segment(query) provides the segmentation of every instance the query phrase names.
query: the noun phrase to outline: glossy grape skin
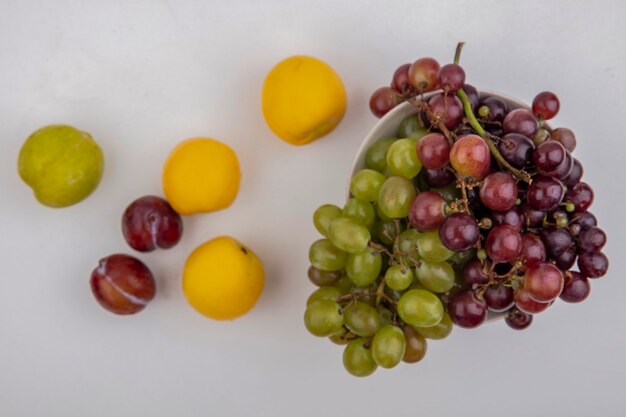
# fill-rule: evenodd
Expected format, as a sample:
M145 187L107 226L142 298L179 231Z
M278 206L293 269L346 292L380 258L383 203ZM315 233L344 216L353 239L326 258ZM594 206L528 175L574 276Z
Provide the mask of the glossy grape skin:
M422 169L423 175L424 175L429 186L435 188L440 188L445 187L449 185L454 182L456 178L454 174L451 170L444 168L445 169L436 170Z
M490 285L485 291L483 295L488 308L488 310L495 312L503 312L509 310L514 303L513 296L514 291L511 287L502 285Z
M408 288L412 284L414 277L413 269L407 266L399 265L392 265L387 270L385 274L384 280L386 285L393 290L402 291Z
M348 200L341 212L341 216L354 220L369 229L371 229L375 220L375 211L371 203L352 197Z
M572 224L576 224L580 226L582 230L583 230L589 227L597 226L597 219L592 213L588 212L579 212L574 214L571 221Z
M115 314L122 315L128 315L135 314L143 310L148 303L154 298L156 291L156 286L154 278L148 267L136 258L121 254L114 254L100 260L98 265L91 274L90 283L92 292L98 303L105 309Z
M490 278L486 275L483 270L483 266L481 262L478 258L474 258L466 263L462 271L462 278L465 283L470 286L477 285L483 285L488 283Z
M362 200L370 202L377 200L381 188L386 179L384 175L372 169L362 169L354 174L350 183L350 191L353 196Z
M545 176L537 176L529 186L527 194L527 203L533 208L540 211L548 212L556 209L562 203L565 192L563 184L556 178Z
M524 218L524 223L526 227L539 227L543 225L544 220L546 217L546 213L543 211L537 210L526 204L522 204L521 208Z
M415 272L418 279L423 286L430 291L437 293L446 293L455 285L455 272L451 265L447 262L432 262L421 261L419 265L415 268Z
M378 253L373 252L369 247L356 254L349 254L346 265L346 274L354 284L360 287L365 287L371 285L379 276L382 266L382 256Z
M406 117L402 120L398 128L397 136L400 138L404 138L419 139L429 133L428 129L424 127L420 119L419 115L415 114Z
M502 123L503 130L505 134L512 133L519 133L531 139L536 135L539 127L538 122L534 115L529 111L522 108L511 110L505 117Z
M431 262L442 262L447 260L455 253L444 246L441 241L438 230L424 232L419 234L417 242L419 255L426 261Z
M576 262L578 255L574 247L572 247L567 250L558 256L554 258L554 262L557 267L562 270L567 270L571 268Z
M551 140L540 144L533 153L533 162L538 169L544 173L554 171L564 162L566 155L566 150L561 143Z
M564 185L570 188L574 186L579 183L583 175L584 171L581 162L574 158L573 157L572 168L569 174L563 180Z
M425 338L413 328L409 326L403 326L403 331L406 343L404 357L403 355L402 361L406 363L416 363L425 357L427 350L427 342Z
M371 112L377 117L380 118L382 117L401 102L402 100L401 96L395 91L389 87L381 87L372 94L370 98L369 104Z
M562 144L569 152L573 152L576 146L576 139L575 135L573 131L567 128L556 128L551 133L551 138L556 141Z
M365 162L366 168L374 170L379 172L383 172L387 166L387 162L386 159L388 150L390 147L397 139L393 138L384 138L379 140L369 147L366 153Z
M542 120L547 120L551 119L556 116L559 110L560 104L557 96L551 92L545 91L540 93L533 99L532 106L532 110L534 115L538 118Z
M416 192L414 185L409 180L404 177L398 176L392 176L387 178L380 189L378 200L378 206L383 213L390 218L403 218L408 216L412 201L415 198Z
M444 94L439 94L432 97L428 102L428 104L436 118L442 121L444 126L448 129L453 129L462 122L464 113L461 101L454 95L445 96Z
M365 377L374 373L378 367L372 356L372 351L369 347L365 347L371 342L367 339L357 339L349 342L343 350L343 367L352 375L358 377Z
M508 112L508 105L504 101L497 97L491 96L482 100L479 105L479 115L480 113L480 108L484 107L489 110L486 116L481 116L481 118L487 121L492 122L502 122L505 116Z
M604 246L606 242L606 235L603 230L597 227L593 226L582 230L577 238L578 242L578 246L582 251L589 252L593 252L601 250Z
M399 94L404 96L408 96L416 92L415 91L409 81L409 69L412 64L408 63L400 66L396 69L393 75L391 84L391 88L395 90Z
M171 248L177 244L182 236L183 228L182 220L180 216L170 205L167 201L159 197L153 196L144 196L132 202L126 209L122 218L122 229L123 235L127 243L134 249L141 252L149 252L158 248L165 249Z
M328 239L339 249L351 254L355 254L363 251L367 246L370 240L370 232L365 226L349 218L343 217L339 217L331 221L328 231Z
M513 262L521 255L522 247L522 239L518 230L509 225L500 225L493 228L489 233L486 240L485 248L490 258L495 262Z
M412 63L409 69L409 81L415 90L419 93L423 93L431 91L437 88L439 69L440 71L440 66L438 62L432 58L421 58Z
M418 194L411 205L408 217L410 222L417 230L422 231L432 230L438 228L441 223L445 220L445 202L443 198L439 193L431 191L426 191Z
M433 326L425 327L413 327L413 329L423 336L428 339L435 340L440 340L445 338L449 336L453 330L454 324L448 313L444 312L442 319L439 323Z
M398 261L410 266L421 260L417 247L417 243L419 238L419 232L414 229L407 229L399 235L393 246L393 250L397 255Z
M546 260L546 250L544 245L542 241L539 236L532 234L528 233L524 233L522 236L522 248L521 257L523 260L523 266L527 268L528 267L542 262Z
M343 211L335 205L329 204L324 204L316 209L313 215L313 222L315 227L318 231L321 234L326 238L328 234L328 229L332 220L341 216Z
M580 273L574 271L570 271L565 274L565 281L563 289L559 297L564 301L571 303L577 303L583 301L589 296L591 288L590 285L589 280Z
M461 175L481 179L485 177L490 169L491 157L489 149L485 141L479 136L472 134L461 136L451 147L450 158L450 162L453 168Z
M574 245L574 240L567 229L550 226L545 228L540 231L540 236L546 249L548 256L555 258L559 256Z
M549 302L557 298L563 289L564 281L563 274L555 265L543 262L529 267L525 274L524 290L528 293L529 297L535 301L545 303Z
M532 299L529 294L525 289L520 289L514 292L514 300L517 308L521 311L528 314L536 314L545 311L550 305L550 303L544 303L538 302Z
M514 206L508 210L504 211L495 211L491 212L490 216L493 222L494 227L495 226L503 224L507 224L517 229L517 230L521 230L524 226L524 216L521 209L517 206Z
M466 77L464 69L460 65L456 64L446 64L440 68L438 79L439 87L446 91L450 93L454 93L460 89L464 86Z
M308 298L306 304L307 306L317 301L322 300L329 300L334 301L341 295L346 294L341 289L333 286L322 286L313 292Z
M438 297L431 292L417 289L413 289L408 291L402 295L398 301L397 310L402 320L411 326L424 327L434 326L442 320L444 312L444 307Z
M339 305L333 300L322 299L314 302L308 305L305 311L304 320L305 326L309 332L315 336L322 337L327 337L342 330L343 326L343 317L340 311Z
M569 189L565 198L569 201L573 203L576 211L581 212L587 211L587 210L591 205L594 198L594 194L592 189L588 184L583 182L580 182L570 189Z
M570 175L574 165L574 159L569 151L566 151L564 160L554 171L546 172L545 175L552 176L557 178L562 181L563 181Z
M531 140L525 136L517 133L509 133L500 140L498 144L498 148L505 160L517 169L521 169L528 165L532 158L535 146Z
M608 258L601 252L585 252L579 255L577 264L581 273L585 276L589 278L599 278L605 275L608 269Z
M338 271L344 269L348 258L348 254L334 246L328 239L321 239L316 241L311 245L309 253L309 262L316 268L328 272Z
M388 150L387 155L387 168L390 175L402 176L409 179L415 178L422 168L422 164L418 158L416 151L417 145L415 140L411 139L399 139L392 144Z
M334 271L323 271L311 265L308 270L308 276L310 281L315 285L319 287L331 285L338 281L342 276L340 272Z
M383 368L389 369L394 367L400 363L405 355L406 347L406 340L403 332L399 327L388 324L379 329L374 336L371 343L371 349L373 358L376 363Z
M467 250L473 246L478 240L480 236L480 230L474 217L464 213L453 213L446 218L439 228L439 235L442 243L449 249L456 252Z
M464 290L452 296L448 304L448 312L453 322L458 326L464 328L474 328L479 326L485 321L487 314L487 305L485 300L477 299L472 290Z
M518 197L518 188L517 183L513 176L505 172L493 172L486 177L480 190L480 196L481 200L485 206L492 210L499 211L506 211L513 207Z
M344 311L344 320L346 328L350 330L354 334L361 337L368 337L373 336L382 325L381 318L377 310L373 307L363 302L358 301L350 304Z
M417 155L422 164L426 168L435 170L444 168L449 163L450 145L444 135L435 131L426 135L419 140L417 144Z
M516 308L512 308L505 317L505 322L513 329L518 330L522 330L528 327L532 322L533 318L532 314L528 314L523 312Z

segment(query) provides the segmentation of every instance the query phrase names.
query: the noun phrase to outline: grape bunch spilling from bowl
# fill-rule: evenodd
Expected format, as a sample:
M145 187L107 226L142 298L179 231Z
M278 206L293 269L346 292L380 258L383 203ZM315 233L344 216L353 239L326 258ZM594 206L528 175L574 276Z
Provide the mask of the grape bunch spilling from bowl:
M430 57L400 66L393 75L391 86L375 90L370 100L370 109L380 118L400 104L411 109L399 125L396 137L381 137L366 150L364 166L350 178L350 197L342 208L328 203L319 207L313 215L314 225L323 237L310 245L308 278L318 287L308 299L303 321L310 333L344 346L343 361L346 370L357 377L371 375L378 367L393 368L401 362L416 363L426 355L427 341L446 338L455 326L474 329L490 318L502 317L511 328L521 330L532 324L533 316L547 310L558 298L566 302L582 302L590 293L590 280L606 275L609 260L602 252L607 237L589 210L594 197L591 187L582 181L583 167L572 155L577 141L571 129L550 127L546 122L556 116L560 105L557 96L549 91L536 95L530 108L495 94L480 92L465 82L465 72L458 63L463 43L458 45L453 63L442 66Z

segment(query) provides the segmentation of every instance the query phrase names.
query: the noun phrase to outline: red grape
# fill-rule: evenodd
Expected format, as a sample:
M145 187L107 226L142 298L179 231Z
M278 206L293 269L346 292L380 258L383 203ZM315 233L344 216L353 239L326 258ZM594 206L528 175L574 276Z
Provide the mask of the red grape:
M579 225L581 228L583 230L589 227L597 226L597 222L596 218L592 213L588 212L578 212L580 213L575 213L572 219L571 223Z
M505 322L513 329L518 330L522 330L528 327L532 322L533 317L532 314L528 314L521 311L517 308L512 308L507 314L505 318Z
M493 224L496 225L507 224L512 226L518 230L522 230L524 226L524 217L521 210L518 206L514 206L506 211L493 211L490 216L493 221Z
M527 201L530 206L536 210L548 212L556 209L562 202L565 192L563 184L556 178L545 176L538 176L533 179L533 181L528 188L527 197Z
M547 254L551 257L554 258L559 256L574 245L574 241L568 230L569 229L550 226L540 230L540 236L545 246Z
M445 168L437 170L432 170L427 168L422 170L429 186L435 188L442 188L447 186L451 184L456 178L453 171L450 169Z
M463 69L460 65L456 64L448 64L441 67L439 72L438 81L439 86L445 91L453 93L457 91L463 87L465 83L465 73Z
M521 256L523 260L523 265L526 269L529 266L535 265L546 260L546 250L544 245L540 238L536 235L528 233L524 233L522 236L522 251Z
M397 68L393 75L391 86L397 93L403 96L407 96L411 95L415 92L409 81L409 69L412 64L408 63Z
M553 118L558 113L560 105L559 101L556 95L551 92L546 91L538 94L533 100L532 104L532 108L534 115L543 120L548 120Z
M524 222L527 227L533 227L533 228L542 226L545 218L546 218L546 213L542 211L534 209L534 208L527 204L523 204L521 208L524 218Z
M342 275L340 271L323 271L311 265L308 270L308 276L311 282L315 285L319 287L332 285L340 279Z
M569 174L563 179L563 183L568 187L572 187L578 183L579 183L583 175L583 168L581 163L577 159L573 158L572 168Z
M539 126L536 118L531 112L525 109L520 108L511 111L506 115L502 123L504 133L519 133L531 139L534 137L538 130Z
M432 58L420 58L413 63L409 68L409 81L418 93L423 93L431 91L437 88L438 76L440 66L438 62Z
M153 299L156 291L155 281L152 274L145 264L133 257L121 254L115 254L100 260L97 268L92 272L90 282L92 291L99 304L108 311L121 315L134 314L144 309L147 303Z
M505 116L508 112L508 105L502 100L496 97L491 96L486 98L480 102L478 112L481 118L486 120L490 122L502 122ZM486 109L486 115L480 114L483 107Z
M508 310L514 303L513 299L513 295L514 291L510 286L498 285L490 285L485 291L483 295L489 310L495 312L503 312Z
M562 144L568 151L573 152L576 146L576 139L575 135L571 129L565 128L556 128L551 133L551 138L556 141Z
M409 213L409 221L418 231L425 231L435 229L445 220L445 212L444 214L445 201L439 193L431 191L426 191L418 194L416 198L412 202Z
M597 227L593 226L582 230L577 237L578 241L578 246L582 251L589 252L593 252L598 251L602 249L606 242L606 235L603 230Z
M458 138L451 148L450 157L450 162L453 168L461 175L481 179L485 177L489 171L491 162L491 155L487 144L479 135L469 134Z
M590 293L591 288L588 279L578 272L570 271L565 274L565 282L562 293L560 294L560 298L565 301L571 303L575 303L580 302L587 298Z
M484 273L483 268L481 261L477 258L473 258L465 264L462 271L462 275L463 281L467 284L471 286L475 284L481 285L485 284L489 282L488 276Z
M417 154L424 167L426 168L435 170L444 168L449 163L450 147L448 141L442 133L431 133L424 136L418 141L417 148Z
M581 274L590 278L599 278L605 275L608 269L608 260L606 256L601 252L584 252L578 257L578 261L577 263Z
M530 297L528 292L524 289L519 289L514 292L514 300L516 305L518 309L525 313L530 314L536 314L545 311L549 307L551 303L544 303L535 301Z
M561 164L553 171L547 172L544 174L546 175L555 177L562 181L569 176L573 168L573 162L574 158L572 157L570 152L566 150L565 157Z
M513 176L505 172L495 172L490 174L486 177L480 190L480 198L484 205L489 208L496 211L505 211L514 206L518 196L518 188L517 183Z
M182 220L179 214L171 207L167 201L159 197L153 196L145 196L134 201L128 206L123 215L122 222L122 232L127 242L133 249L144 252L154 251L157 247L164 249L170 248L177 244L182 236L183 226Z
M566 150L558 141L546 141L539 145L535 150L533 154L533 161L535 165L540 171L547 172L555 171L565 160Z
M473 86L469 84L465 84L462 88L462 89L467 95L471 104L473 111L475 112L478 107L480 98L477 89Z
M560 294L563 288L564 282L563 274L555 265L543 262L529 267L525 274L524 289L534 301L546 303L556 299Z
M442 121L444 125L447 129L453 129L460 124L463 118L464 114L461 101L454 95L437 94L429 100L428 104L437 119Z
M520 256L522 249L522 239L518 230L509 225L499 225L492 229L488 234L485 246L488 256L495 262L511 262L515 260Z
M480 300L477 298L472 290L464 290L452 296L448 304L448 312L453 322L457 325L464 328L475 328L485 321L487 313L487 305L485 300Z
M559 269L564 270L568 270L576 263L577 253L574 247L571 247L557 257L554 257L555 264Z
M401 102L401 98L399 94L390 87L381 87L374 92L371 97L369 103L370 109L375 116L379 118L383 116Z
M504 159L514 167L520 169L528 165L531 160L534 148L533 141L523 135L516 133L509 133L502 138L498 144L498 147Z
M590 207L592 203L594 198L594 194L592 189L588 184L583 182L579 182L567 191L566 200L573 203L576 211L582 212L586 211Z
M442 243L449 249L457 252L466 250L472 247L478 240L480 236L480 230L474 217L464 213L453 213L445 219L439 228L439 235Z

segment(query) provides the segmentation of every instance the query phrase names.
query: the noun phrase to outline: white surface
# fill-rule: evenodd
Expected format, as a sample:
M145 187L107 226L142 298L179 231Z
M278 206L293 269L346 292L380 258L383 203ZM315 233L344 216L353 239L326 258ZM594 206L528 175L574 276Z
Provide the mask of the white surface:
M55 1L43 2L2 0L0 6L0 231L0 415L5 416L432 416L623 415L626 341L623 319L625 294L624 131L626 55L623 1L416 2L260 1ZM592 296L579 306L559 302L524 332L512 332L502 323L471 331L455 330L448 340L432 343L422 364L380 371L365 380L349 377L341 367L341 348L307 334L302 324L303 303L312 288L306 277L308 245L317 237L309 216L323 202L341 203L352 155L375 121L366 104L371 90L388 82L395 66L425 55L449 62L459 39L467 42L462 61L471 83L529 101L538 92L550 88L561 97L561 112L554 124L574 128L580 141L576 152L598 197L593 209L611 239L606 250L612 262L609 276L593 283ZM237 150L243 170L243 184L235 204L229 210L186 218L184 240L172 250L140 256L158 276L158 295L145 311L133 317L117 317L102 310L92 299L87 278L99 258L115 252L129 252L119 230L121 212L131 200L145 194L160 194L160 168L169 151L179 140L198 135L214 136ZM305 147L292 147L271 136L260 112L260 88L265 74L280 58L305 53L327 60L345 80L350 104L344 122L330 136ZM58 211L40 206L16 174L16 158L22 141L36 128L53 122L68 122L92 133L106 152L106 173L98 190L82 204ZM246 317L226 324L207 320L188 308L180 289L180 272L187 253L205 240L224 233L242 239L265 261L268 285L256 308Z

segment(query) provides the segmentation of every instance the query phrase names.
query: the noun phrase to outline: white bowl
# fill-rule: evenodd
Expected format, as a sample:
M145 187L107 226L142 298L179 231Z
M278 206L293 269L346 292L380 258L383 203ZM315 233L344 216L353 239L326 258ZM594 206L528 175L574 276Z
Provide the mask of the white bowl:
M368 133L359 147L353 160L352 166L346 192L346 199L350 198L350 180L355 173L365 167L365 156L370 146L379 140L386 137L396 137L399 126L402 120L409 115L415 114L419 111L411 104L406 101L390 111L378 121L372 130ZM494 96L500 98L509 106L509 110L519 108L531 109L528 105L518 100L503 94L486 90L478 90L479 97ZM495 313L489 312L486 321L489 322L501 320L504 316L504 313ZM436 94L440 93L440 90L423 95L427 99Z

